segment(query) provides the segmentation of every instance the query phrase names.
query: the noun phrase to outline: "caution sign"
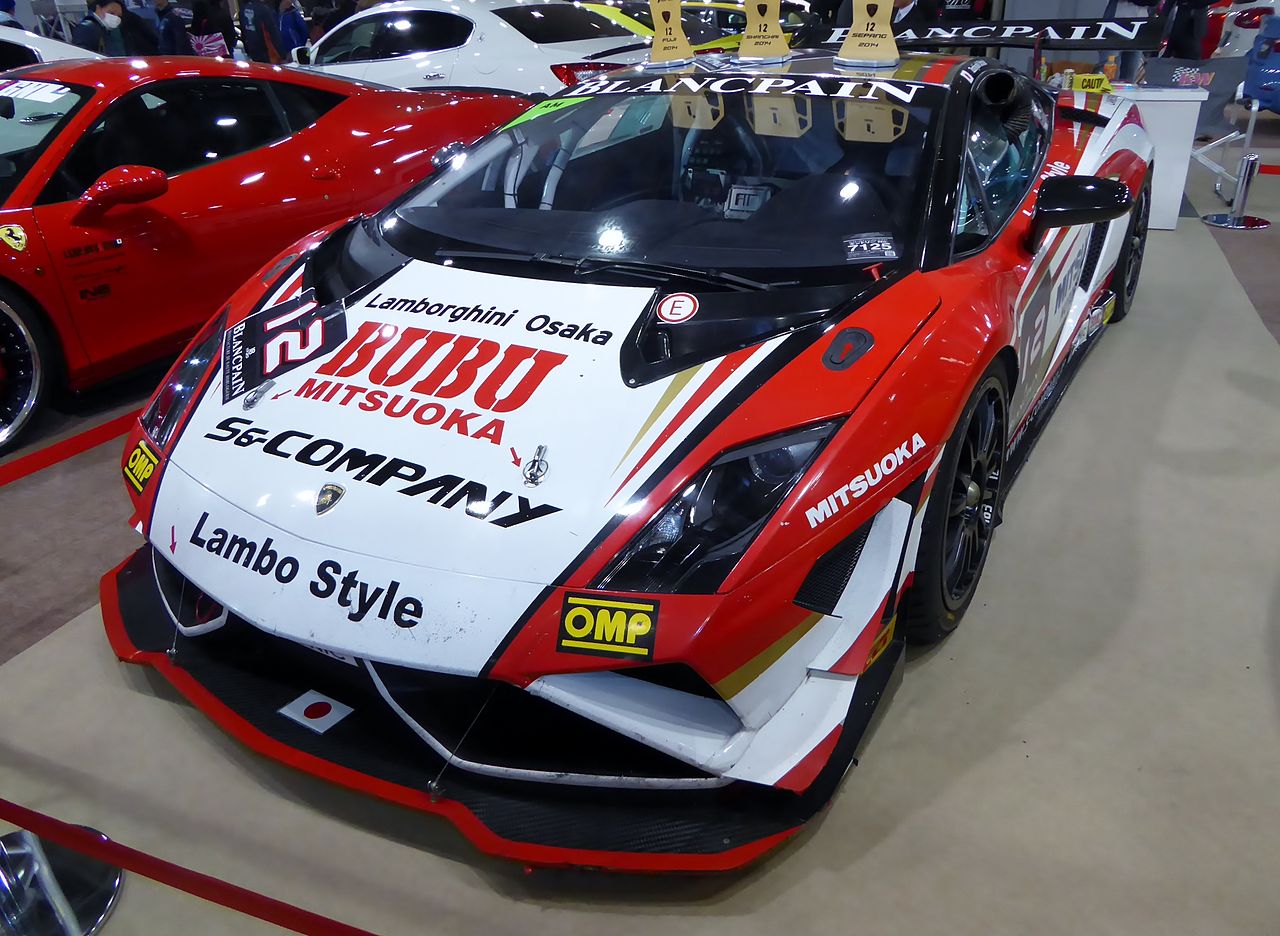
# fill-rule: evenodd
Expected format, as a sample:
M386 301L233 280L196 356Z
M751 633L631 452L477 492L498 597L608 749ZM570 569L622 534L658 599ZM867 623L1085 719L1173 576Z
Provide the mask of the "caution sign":
M839 66L859 68L885 68L897 66L901 58L891 28L891 19L893 11L892 0L853 0L853 21L834 61Z
M1075 74L1073 78L1070 90L1088 93L1101 93L1110 94L1115 90L1106 74Z
M790 54L789 42L780 25L780 0L749 0L746 4L747 21L737 58L744 61L773 62L785 60Z
M654 601L571 594L565 596L561 614L557 645L561 652L633 659L650 659L653 654L658 623L659 603Z
M650 64L676 66L690 63L693 59L694 53L685 33L681 19L681 0L649 0L650 9L654 26L654 34L650 57Z

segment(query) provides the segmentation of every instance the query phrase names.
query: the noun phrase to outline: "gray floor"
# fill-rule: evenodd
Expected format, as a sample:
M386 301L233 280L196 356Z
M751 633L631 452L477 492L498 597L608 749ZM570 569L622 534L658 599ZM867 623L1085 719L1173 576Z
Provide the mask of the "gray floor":
M1218 240L1199 224L1185 221L1178 233L1153 235L1139 304L1089 358L1014 491L978 599L960 631L938 649L914 656L877 735L827 814L797 841L748 874L716 879L641 879L556 872L531 874L479 856L442 822L354 796L271 764L242 750L156 681L111 659L93 609L0 667L0 795L103 829L122 841L359 926L386 933L760 933L833 931L863 934L1278 934L1280 925L1280 349L1228 266ZM59 524L66 505L101 498L100 524L123 499L115 461L89 452L44 478L19 501L0 488L6 528L17 510L21 551L38 550L37 523ZM205 906L178 911L139 888L121 906L133 932L242 931L228 916L212 927ZM128 544L125 530L109 549L98 542L80 564L105 569ZM48 560L47 579L67 570L76 531L54 526L65 546Z

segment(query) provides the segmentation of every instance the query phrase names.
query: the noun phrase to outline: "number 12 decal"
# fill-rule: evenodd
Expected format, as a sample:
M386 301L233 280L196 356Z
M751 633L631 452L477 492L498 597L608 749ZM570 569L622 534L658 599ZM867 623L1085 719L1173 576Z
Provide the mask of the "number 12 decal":
M253 314L229 330L224 338L223 357L223 402L228 402L259 387L268 379L274 380L305 363L335 350L347 337L345 314L341 305L322 307L316 302L313 288L295 298Z

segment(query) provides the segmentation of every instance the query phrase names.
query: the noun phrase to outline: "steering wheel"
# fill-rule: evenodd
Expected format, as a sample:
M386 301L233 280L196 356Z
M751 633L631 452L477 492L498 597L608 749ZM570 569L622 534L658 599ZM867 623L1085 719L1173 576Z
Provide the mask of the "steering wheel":
M674 181L675 195L678 201L698 201L693 184L694 177L689 170L698 168L721 169L727 177L742 176L760 176L764 174L765 155L759 141L738 116L726 116L725 120L711 131L696 127L687 134L682 149L677 176ZM733 140L737 145L731 155L734 159L745 158L746 164L743 168L717 166L695 167L689 165L698 147L711 132L722 130L726 125L732 133Z

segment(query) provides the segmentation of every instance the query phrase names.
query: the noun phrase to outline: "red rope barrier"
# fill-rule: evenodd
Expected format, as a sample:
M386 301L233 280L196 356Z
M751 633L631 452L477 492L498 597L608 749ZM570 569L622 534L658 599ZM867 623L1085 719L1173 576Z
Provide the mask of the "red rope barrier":
M95 832L48 816L0 798L0 818L43 838L113 866L130 871L210 902L308 936L373 936L368 932L155 857L113 841L102 841Z

